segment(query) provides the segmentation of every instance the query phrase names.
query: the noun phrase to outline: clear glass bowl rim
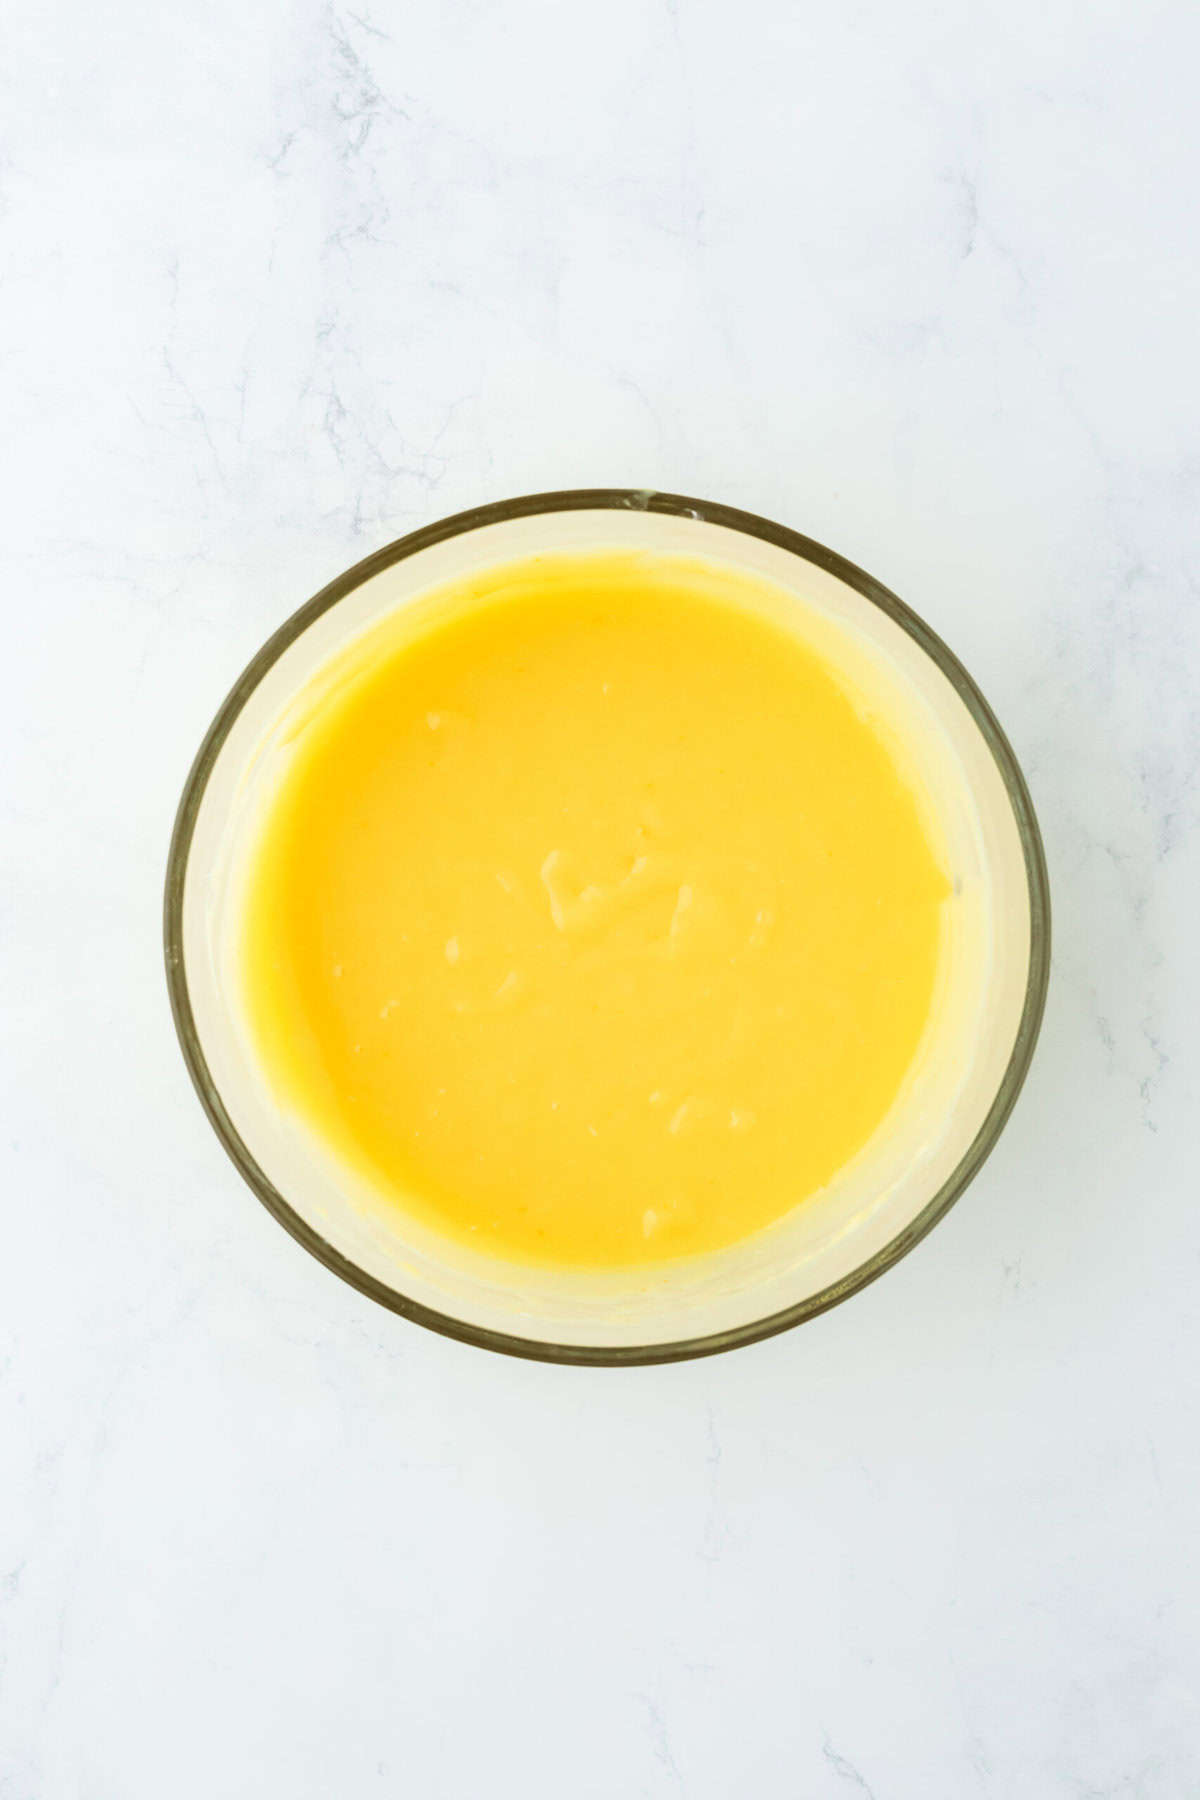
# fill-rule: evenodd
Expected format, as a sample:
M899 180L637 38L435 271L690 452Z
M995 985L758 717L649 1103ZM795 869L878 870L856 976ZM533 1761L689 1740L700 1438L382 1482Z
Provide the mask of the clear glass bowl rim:
M1042 840L1028 787L1008 739L973 679L944 642L914 611L873 577L827 547L785 526L722 504L651 490L598 488L525 495L461 512L414 531L385 546L344 572L303 605L263 644L223 701L195 757L180 800L169 849L164 898L164 946L168 991L174 1023L188 1072L216 1134L245 1181L283 1228L345 1282L397 1314L448 1337L515 1357L577 1365L629 1365L673 1362L712 1354L767 1338L824 1312L874 1281L916 1245L946 1214L989 1156L1024 1084L1039 1033L1048 985L1051 935L1049 884ZM697 519L766 541L820 568L850 586L901 626L949 679L988 745L1012 805L1024 857L1031 925L1029 968L1021 1016L1010 1059L982 1125L950 1176L902 1231L844 1278L792 1306L724 1332L676 1341L619 1347L554 1344L478 1327L418 1303L358 1267L316 1232L270 1181L235 1128L207 1065L194 1020L183 953L182 914L188 861L196 819L219 751L249 696L280 655L314 620L379 572L442 541L491 525L534 515L589 510L658 512Z

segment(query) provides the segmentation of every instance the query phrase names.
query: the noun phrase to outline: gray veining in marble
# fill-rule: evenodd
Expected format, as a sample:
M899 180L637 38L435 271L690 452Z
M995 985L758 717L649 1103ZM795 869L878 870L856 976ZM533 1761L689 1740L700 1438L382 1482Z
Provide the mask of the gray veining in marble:
M883 0L613 1L608 5L192 0L162 7L9 0L0 77L0 359L4 428L0 689L0 1073L5 1241L0 1273L0 1783L3 1800L363 1800L372 1795L529 1800L965 1800L1192 1800L1200 1792L1199 1323L1200 506L1198 9L1182 0ZM837 547L911 599L975 671L1026 765L1044 826L1056 901L1056 965L1042 1046L1023 1101L984 1175L937 1233L882 1283L799 1332L713 1363L622 1373L511 1365L421 1333L344 1288L293 1245L239 1185L195 1104L173 1042L159 965L159 887L172 811L191 755L221 694L279 618L352 560L426 519L518 491L591 483L660 486L753 507Z

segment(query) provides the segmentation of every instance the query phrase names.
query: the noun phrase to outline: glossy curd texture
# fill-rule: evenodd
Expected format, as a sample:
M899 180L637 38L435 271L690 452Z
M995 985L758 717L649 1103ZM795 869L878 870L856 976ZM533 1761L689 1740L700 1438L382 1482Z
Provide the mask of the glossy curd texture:
M719 1249L769 1225L825 1185L880 1129L916 1059L935 996L949 883L928 824L888 741L832 666L759 605L750 578L664 557L607 552L544 556L467 580L369 636L300 707L284 773L267 809L247 877L240 965L251 1038L281 1105L299 1114L323 1143L426 1225L501 1258L577 1267L635 1265Z

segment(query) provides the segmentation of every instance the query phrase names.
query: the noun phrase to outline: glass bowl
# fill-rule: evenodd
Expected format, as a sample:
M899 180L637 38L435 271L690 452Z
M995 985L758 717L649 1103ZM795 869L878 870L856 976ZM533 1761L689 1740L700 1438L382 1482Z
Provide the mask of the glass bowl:
M354 1287L402 1316L469 1343L520 1356L578 1364L654 1363L704 1355L761 1339L817 1315L874 1280L914 1246L948 1210L984 1162L1009 1115L1028 1069L1040 1025L1048 978L1050 915L1045 861L1031 799L1009 743L971 677L927 624L867 573L797 532L726 506L651 491L603 489L532 495L476 509L415 531L357 564L305 604L262 647L221 706L189 773L174 828L165 889L165 954L171 1006L183 1054L201 1102L232 1161L275 1219L317 1258ZM370 1189L273 1100L242 1020L232 962L240 871L278 774L287 708L329 660L388 613L442 583L532 554L592 548L683 555L733 567L774 584L804 630L834 658L852 644L858 668L869 667L880 711L903 721L947 829L957 898L940 1026L918 1071L868 1147L835 1181L768 1229L720 1253L626 1271L549 1271L487 1258L434 1235Z

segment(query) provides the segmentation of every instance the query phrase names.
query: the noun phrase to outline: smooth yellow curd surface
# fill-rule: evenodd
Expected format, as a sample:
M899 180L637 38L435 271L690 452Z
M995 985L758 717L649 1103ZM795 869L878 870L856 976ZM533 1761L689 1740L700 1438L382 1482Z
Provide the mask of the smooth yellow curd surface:
M879 1128L912 1066L931 1011L949 883L914 796L885 741L829 664L758 605L753 578L682 560L608 552L547 556L471 578L376 630L300 704L285 773L265 814L249 872L240 954L251 1037L280 1101L413 1216L482 1251L540 1264L620 1266L715 1250L769 1225L830 1181Z

